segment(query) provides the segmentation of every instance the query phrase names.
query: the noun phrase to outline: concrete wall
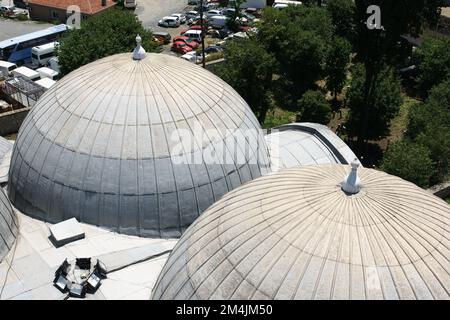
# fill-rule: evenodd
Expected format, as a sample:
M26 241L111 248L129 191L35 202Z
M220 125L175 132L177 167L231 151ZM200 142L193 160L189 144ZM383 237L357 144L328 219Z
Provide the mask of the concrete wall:
M11 134L16 133L18 132L21 125L31 108L25 108L17 110L16 110L0 114L0 135L2 136Z

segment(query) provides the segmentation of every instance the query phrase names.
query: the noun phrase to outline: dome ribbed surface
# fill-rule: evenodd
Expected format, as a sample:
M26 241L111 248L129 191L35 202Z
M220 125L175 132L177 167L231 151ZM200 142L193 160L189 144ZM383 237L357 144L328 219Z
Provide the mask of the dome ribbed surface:
M51 222L57 222L73 217L83 222L111 228L123 233L145 236L177 237L207 208L227 192L263 174L268 161L267 148L257 120L245 101L228 85L216 76L196 65L175 57L159 54L148 54L144 60L134 61L131 54L120 54L96 61L73 72L44 94L29 114L21 127L12 157L9 190L11 201L18 209L29 215ZM195 164L180 160L217 150L223 148L225 154L243 155L245 161L210 164L203 161ZM192 134L198 128L203 134L203 139L184 144L175 133L179 130ZM237 138L241 131L251 129L259 145ZM236 141L236 151L228 149L228 143ZM210 136L210 130L218 130L219 136Z
M2 188L0 186L0 262L1 262L13 245L18 233L18 223L17 218L14 212L10 202Z
M399 178L371 169L359 168L358 173L363 185L362 191L355 195L346 195L339 184L350 170L350 166L326 165L288 169L252 181L231 192L205 212L183 235L163 268L153 292L153 299L448 299L450 295L450 205L414 185Z

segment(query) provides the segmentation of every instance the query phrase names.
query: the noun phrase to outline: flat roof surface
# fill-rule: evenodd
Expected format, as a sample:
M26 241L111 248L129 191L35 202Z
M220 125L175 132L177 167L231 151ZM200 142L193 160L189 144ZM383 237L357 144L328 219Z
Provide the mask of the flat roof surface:
M177 240L152 239L121 235L108 230L84 224L81 224L86 236L84 239L73 242L56 249L48 238L50 235L49 224L29 217L17 211L20 226L17 240L8 254L0 264L0 284L5 283L4 288L0 287L0 299L23 299L27 300L42 299L62 299L66 296L53 286L54 272L67 257L69 263L73 263L76 258L97 258L106 264L109 270L115 269L125 265L136 264L108 274L108 278L104 280L95 295L87 294L86 299L114 300L119 299L132 300L149 299L151 291L162 268L167 258L168 253L140 263L135 263L147 257L160 254L172 249Z

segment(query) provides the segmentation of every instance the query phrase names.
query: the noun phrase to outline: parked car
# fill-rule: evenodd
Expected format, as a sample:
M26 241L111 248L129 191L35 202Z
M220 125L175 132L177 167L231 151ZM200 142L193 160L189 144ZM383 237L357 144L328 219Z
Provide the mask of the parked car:
M167 32L153 32L153 36L158 39L158 42L162 44L169 44L171 40L171 35Z
M171 50L178 53L185 54L189 52L193 51L193 48L189 46L184 42L180 41L177 41L172 44Z
M233 34L233 31L228 28L229 27L225 27L223 28L218 31L219 32L219 36L222 40L223 39Z
M200 0L188 0L188 5L198 5L200 4Z
M13 6L5 5L1 5L0 8L0 13L6 13L4 14L10 13L14 13L15 9L15 7Z
M207 18L209 18L213 16L217 16L222 15L222 14L221 10L219 10L213 9L215 10L210 10L205 13L207 14L205 14Z
M171 16L178 18L180 22L180 24L185 24L186 22L186 16L184 14L176 13L171 15Z
M5 5L1 5L0 8L0 14L2 14L11 17L15 17L17 15L18 11L15 7L16 6Z
M181 56L181 58L190 62L196 63L200 63L203 61L203 57L201 52L191 51Z
M190 40L188 37L184 36L178 36L173 39L173 42L183 42L187 45L194 49L196 49L198 47L200 43L199 42L194 40L195 41Z
M202 40L202 31L200 30L195 30L191 29L187 31L182 35L187 37L192 41L194 40L200 43Z
M136 9L137 5L137 0L124 0L124 7L128 9Z
M210 54L222 52L224 50L223 47L218 46L214 45L213 46L209 46L209 47L205 49L205 52L208 56Z
M235 15L236 10L233 8L226 8L222 10L222 14L228 17L234 17Z
M160 21L159 19L158 25L164 27L178 27L180 26L180 22L178 18L170 16L165 16L167 17L163 17Z
M189 11L185 13L186 18L189 19L193 19L199 15L199 12L192 10L193 11Z
M219 29L225 27L227 23L228 19L228 17L223 15L216 15L218 16L213 16L209 18L209 22L208 22L211 27Z

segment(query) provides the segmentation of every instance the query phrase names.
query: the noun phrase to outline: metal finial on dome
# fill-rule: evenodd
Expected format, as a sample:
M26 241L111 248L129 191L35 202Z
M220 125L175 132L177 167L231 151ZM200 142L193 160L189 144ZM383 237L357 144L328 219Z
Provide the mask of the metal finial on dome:
M352 161L351 166L351 171L345 178L341 185L343 191L350 194L356 194L360 191L362 186L361 185L360 180L357 174L357 171L360 165L360 164L357 158L356 158Z
M136 37L136 41L137 45L133 53L133 59L136 60L141 60L145 58L146 56L146 52L144 48L142 47L141 42L142 44L142 39L139 34Z

